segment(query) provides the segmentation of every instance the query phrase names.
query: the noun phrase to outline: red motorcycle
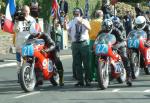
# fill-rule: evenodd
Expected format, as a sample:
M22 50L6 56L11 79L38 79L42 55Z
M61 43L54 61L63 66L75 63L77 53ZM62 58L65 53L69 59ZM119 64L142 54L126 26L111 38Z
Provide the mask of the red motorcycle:
M150 74L150 48L145 45L145 44L147 40L147 35L145 31L141 30L134 30L130 32L127 38L127 45L129 49L129 54L131 58L130 61L131 59L132 74L134 78L137 78L139 76L140 72L140 68L144 68L144 70L146 74Z
M45 48L44 45L45 43L43 39L35 39L37 38L31 40L27 40L23 46L22 45L21 55L23 58L23 62L20 72L20 84L23 90L27 92L30 92L34 90L36 82L37 77L36 72L37 71L42 71L43 77L46 80L50 80L56 73L55 67L54 66L52 62L53 61L49 59L50 54L46 53L42 53L41 50L43 50Z
M114 78L118 80L118 82L122 83L122 82L126 81L126 71L124 67L123 62L120 55L116 52L118 51L112 49L113 44L117 43L116 42L116 37L114 35L110 34L102 33L104 34L100 34L100 36L98 36L95 42L94 46L95 50L95 54L97 55L98 59L97 63L98 63L97 73L98 79L98 84L101 89L106 89L108 87L109 83L109 77Z

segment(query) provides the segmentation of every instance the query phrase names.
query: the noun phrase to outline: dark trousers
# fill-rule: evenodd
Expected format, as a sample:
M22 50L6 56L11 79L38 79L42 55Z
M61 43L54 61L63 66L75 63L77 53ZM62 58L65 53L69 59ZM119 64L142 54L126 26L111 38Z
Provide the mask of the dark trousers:
M120 54L123 61L124 66L127 72L127 77L131 77L132 72L130 64L130 61L127 54L127 48L126 47L122 47L120 48L119 49L119 54Z
M89 46L87 41L83 41L85 42L73 42L72 44L72 48L73 62L73 68L76 73L76 76L78 81L83 83L85 81L83 80L88 81L89 81L90 77L89 68ZM85 77L83 77L84 72L85 70ZM82 64L83 62L83 66L82 68Z

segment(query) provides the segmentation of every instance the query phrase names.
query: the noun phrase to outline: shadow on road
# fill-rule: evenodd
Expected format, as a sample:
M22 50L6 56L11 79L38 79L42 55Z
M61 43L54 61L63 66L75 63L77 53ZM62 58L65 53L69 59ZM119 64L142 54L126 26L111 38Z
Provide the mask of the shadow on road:
M6 95L11 94L20 94L21 90L21 88L19 84L18 85L17 80L7 80L5 81L0 81L0 95L8 94Z

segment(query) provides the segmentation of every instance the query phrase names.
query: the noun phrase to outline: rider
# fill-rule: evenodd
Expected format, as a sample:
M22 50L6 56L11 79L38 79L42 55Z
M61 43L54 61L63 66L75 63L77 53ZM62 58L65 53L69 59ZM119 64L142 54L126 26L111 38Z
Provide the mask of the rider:
M116 38L117 43L112 47L115 48L119 49L119 51L118 51L122 58L125 68L127 72L127 80L126 82L128 86L132 86L132 82L131 73L130 63L127 55L126 49L125 45L126 47L126 45L122 31L117 28L114 26L113 27L113 23L111 19L105 19L103 22L102 27L102 31L98 34L105 33L109 33L113 34Z
M45 33L38 33L34 30L36 30L35 27L36 29L35 25L31 25L30 30L31 35L30 35L28 39L39 38L43 39L45 42L45 46L48 47L40 52L46 52L51 54L51 58L54 63L55 64L58 71L59 77L59 85L62 86L64 85L63 71L64 72L62 63L58 55L58 53L56 49L55 43L51 38L49 34ZM56 86L58 85L56 81L55 82L54 78L50 78L52 79L50 80L53 85ZM38 82L40 83L38 84L44 84L42 83Z
M124 27L119 18L120 17L114 16L112 16L111 19L113 23L114 28L118 28L121 32L123 35L125 39L126 37L126 33Z
M150 44L150 26L147 22L146 24L146 20L144 16L138 16L135 20L135 25L134 30L142 30L146 32L147 34L147 43L146 44ZM149 46L150 46L150 45L149 45Z
M135 23L134 30L142 30L146 32L147 34L147 43L146 41L145 46L150 47L150 26L146 21L145 17L143 16L139 16L135 19ZM140 62L141 60L141 65L143 68L144 64L143 66L144 63L144 60L142 60L144 58L141 58Z

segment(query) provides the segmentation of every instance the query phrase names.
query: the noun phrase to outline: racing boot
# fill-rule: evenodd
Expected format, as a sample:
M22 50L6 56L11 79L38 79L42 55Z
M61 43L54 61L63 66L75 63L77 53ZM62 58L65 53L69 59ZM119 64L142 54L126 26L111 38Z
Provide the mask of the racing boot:
M127 78L126 83L128 86L132 86L132 75L131 77L132 74L127 72Z
M63 74L63 70L59 70L58 72L59 76L59 84L60 86L64 86L64 79Z
M58 85L53 76L50 80L50 81L53 86L57 86Z

